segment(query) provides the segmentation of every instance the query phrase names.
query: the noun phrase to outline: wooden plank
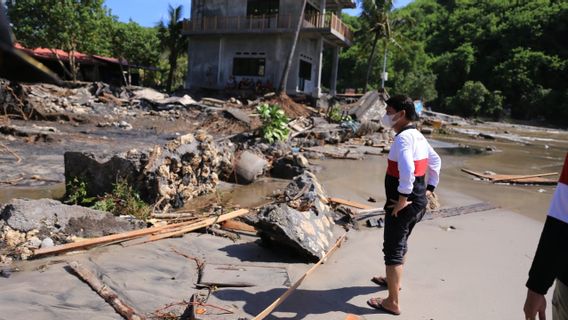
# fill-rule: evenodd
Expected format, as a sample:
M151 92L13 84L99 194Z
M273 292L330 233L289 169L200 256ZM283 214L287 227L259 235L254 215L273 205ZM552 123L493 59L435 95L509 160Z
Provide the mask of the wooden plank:
M259 314L252 319L255 320L261 320L265 318L269 315L280 305L301 285L303 281L323 263L341 244L346 238L347 232L341 236L325 255L305 273L285 292L270 305Z
M481 202L482 203L477 203L470 205L458 207L447 208L441 209L431 212L427 212L423 219L424 220L429 220L437 218L444 218L473 213L487 211L499 208L489 203Z
M202 221L197 222L181 228L179 230L171 232L167 232L163 234L151 236L145 243L163 239L177 236L209 226L213 224L218 223L238 217L249 213L249 209L241 209L216 217L208 218Z
M164 226L141 229L112 235L88 239L82 241L60 245L48 248L42 248L34 251L34 257L51 254L58 254L74 250L83 249L89 247L118 241L127 240L148 235L165 230L193 224L196 222L190 221L188 222L181 222Z
M363 204L352 201L339 198L330 197L329 199L328 197L329 202L346 205L352 207L359 209L363 209L367 210L374 209L378 209L364 204Z
M548 176L557 175L558 173L556 172L551 173L536 174L530 175L523 175L511 176L511 178L506 178L494 179L493 182L502 182L512 180L522 180L526 179L533 178Z
M239 231L242 231L254 233L257 231L254 227L247 224L243 222L232 219L225 221L220 226L224 229Z
M100 296L115 309L115 311L121 315L124 319L131 320L141 320L146 318L142 314L121 300L118 294L102 281L94 274L89 269L75 261L69 263L69 267Z

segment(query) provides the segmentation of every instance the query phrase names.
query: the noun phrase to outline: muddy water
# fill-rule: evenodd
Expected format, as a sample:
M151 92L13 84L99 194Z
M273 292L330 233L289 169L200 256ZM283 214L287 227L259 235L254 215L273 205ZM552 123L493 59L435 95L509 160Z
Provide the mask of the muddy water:
M4 188L0 189L0 204L4 203L16 198L39 199L46 198L57 199L62 198L65 192L65 185L66 184L62 183L52 185L40 187L26 187Z
M509 133L531 138L530 143L519 143L507 141L476 139L462 135L436 135L430 138L447 142L444 148L438 149L443 161L440 186L437 191L443 206L456 206L469 204L473 201L485 201L539 220L544 220L555 186L520 186L490 183L476 180L471 176L462 172L461 167L482 173L486 171L491 171L501 174L534 174L552 172L560 172L565 154L568 150L568 131L550 130L537 128L496 124L484 124L470 127L475 130L493 133ZM363 160L333 160L311 161L323 169L316 174L331 197L335 196L373 205L382 206L384 202L384 173L386 169L386 156L369 156ZM215 202L227 207L254 207L264 203L273 192L284 189L290 181L266 178L247 186L237 186L225 184L220 188L218 193L191 201L185 206L185 210L203 210ZM60 198L64 192L63 183L44 187L22 188L0 188L0 203L8 201L13 198ZM501 151L495 152L479 151L488 146L493 146ZM378 202L374 204L367 201L371 196ZM467 146L469 148L455 148L456 145Z
M507 127L506 131L526 137L538 138L529 144L491 140L480 140L462 136L433 136L434 139L461 145L469 148L448 148L438 149L443 161L440 184L437 192L441 198L440 201L443 206L456 206L470 204L473 198L531 217L540 221L544 221L555 186L527 186L489 183L484 181L477 181L471 176L462 172L461 167L480 172L491 171L501 174L519 174L524 175L554 172L560 173L566 152L568 152L568 132L557 130L546 130L529 127ZM370 196L377 200L380 207L384 202L384 190L383 181L387 163L386 156L379 157L373 156L362 161L342 160L325 160L319 164L324 168L318 175L329 194L373 205L367 201ZM480 151L488 146L495 146L501 151L495 152ZM484 130L496 132L503 129L488 125ZM557 179L559 175L554 175L550 179Z

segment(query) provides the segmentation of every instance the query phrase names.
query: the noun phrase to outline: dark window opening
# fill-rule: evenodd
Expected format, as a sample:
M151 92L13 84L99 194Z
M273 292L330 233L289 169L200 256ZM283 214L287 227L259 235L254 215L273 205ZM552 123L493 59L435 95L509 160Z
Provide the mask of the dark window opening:
M279 11L279 0L247 0L247 15L277 15Z
M299 70L299 84L298 88L301 92L305 90L305 82L311 80L312 70L312 64L308 62L301 60L300 59Z
M308 62L301 60L300 59L299 73L299 77L306 80L311 80L312 72L312 64Z
M258 76L262 77L265 73L265 58L234 58L233 63L233 76Z

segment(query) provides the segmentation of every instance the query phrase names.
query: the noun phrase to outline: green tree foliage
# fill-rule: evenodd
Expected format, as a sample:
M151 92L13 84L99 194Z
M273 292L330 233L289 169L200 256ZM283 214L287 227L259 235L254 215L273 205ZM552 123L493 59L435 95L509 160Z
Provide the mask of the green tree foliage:
M158 33L156 29L143 27L132 21L125 23L114 21L112 28L112 34L111 43L113 56L122 58L133 64L150 66L157 65L160 57Z
M403 26L401 32L404 36L404 41L400 41L401 48L394 48L389 56L389 79L387 89L392 93L406 93L415 98L422 97L436 110L466 115L496 117L500 110L510 110L513 118L526 120L543 119L555 124L568 126L568 43L565 39L568 34L568 2L553 0L530 0L518 1L496 0L451 0L447 1L415 0L406 7L390 12L390 19L410 18L415 23L411 26ZM340 75L339 88L362 86L362 78L366 71L363 67L371 51L374 35L367 32L355 33L355 45L343 52L340 57ZM346 23L354 30L365 30L365 23L346 18ZM382 62L379 56L371 61L371 74L378 74ZM370 86L376 86L380 79L370 77Z
M159 64L161 51L157 28L146 28L132 21L126 23L120 22L104 5L104 0L8 0L6 3L17 41L26 47L33 48L41 47L53 49L60 49L69 53L77 52L116 57L137 65L155 66ZM67 71L69 78L75 79L79 69L80 65L72 60L69 68L60 60L62 67Z
M483 116L498 117L498 116L502 110L503 97L499 91L491 92L480 82L474 81L467 81L461 89L457 91L456 95L450 98L447 98L447 104L451 112L467 117L478 116Z
M170 5L169 7L168 22L161 21L158 25L158 34L161 46L164 51L167 52L169 69L168 72L168 76L166 82L166 89L168 92L172 90L172 86L178 65L178 59L187 49L188 45L187 38L182 33L183 29L182 12L183 8L181 5L174 8Z
M78 51L88 53L110 53L108 38L110 34L109 26L111 21L107 10L103 5L104 0L8 0L6 3L10 17L14 25L13 29L16 37L24 46L34 48L39 47L60 49L70 53L70 69L66 68L61 64L67 71L70 77L75 81L78 70L78 66L73 54Z

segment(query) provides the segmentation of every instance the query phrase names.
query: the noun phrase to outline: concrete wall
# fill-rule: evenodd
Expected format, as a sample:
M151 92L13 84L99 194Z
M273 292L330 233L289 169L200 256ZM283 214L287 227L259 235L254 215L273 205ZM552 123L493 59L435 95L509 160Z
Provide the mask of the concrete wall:
M211 36L191 37L189 48L189 72L186 87L200 88L224 89L233 70L233 58L238 57L265 57L265 75L261 77L249 77L255 82L260 79L264 84L268 79L273 83L274 87L278 86L290 48L292 40L292 35L262 35L254 34L254 41L250 41L251 35ZM298 42L288 80L287 88L290 93L296 93L298 88L299 60L301 59L312 64L312 73L311 80L305 82L304 92L311 94L316 85L318 60L317 39L309 39L301 36ZM236 82L240 81L242 77L237 77ZM250 55L242 54L246 52ZM256 55L249 54L256 53Z
M224 89L233 70L233 59L238 56L248 57L237 53L252 52L258 53L255 57L262 57L266 58L265 69L265 75L261 77L248 77L255 81L260 80L264 83L269 79L277 89L293 38L293 32L283 34L263 34L259 33L249 34L194 36L190 37L188 75L185 87L198 88ZM306 34L301 34L298 43L288 79L287 87L289 93L297 93L299 88L299 61L303 60L312 64L312 71L311 80L305 82L303 93L311 94L316 92L320 60L319 43L317 37L308 38ZM192 19L204 16L242 16L246 15L247 0L193 0L192 9ZM297 20L292 24L296 26L302 0L280 0L279 14L292 16ZM314 7L319 8L322 0L308 0ZM240 82L240 76L235 80Z

